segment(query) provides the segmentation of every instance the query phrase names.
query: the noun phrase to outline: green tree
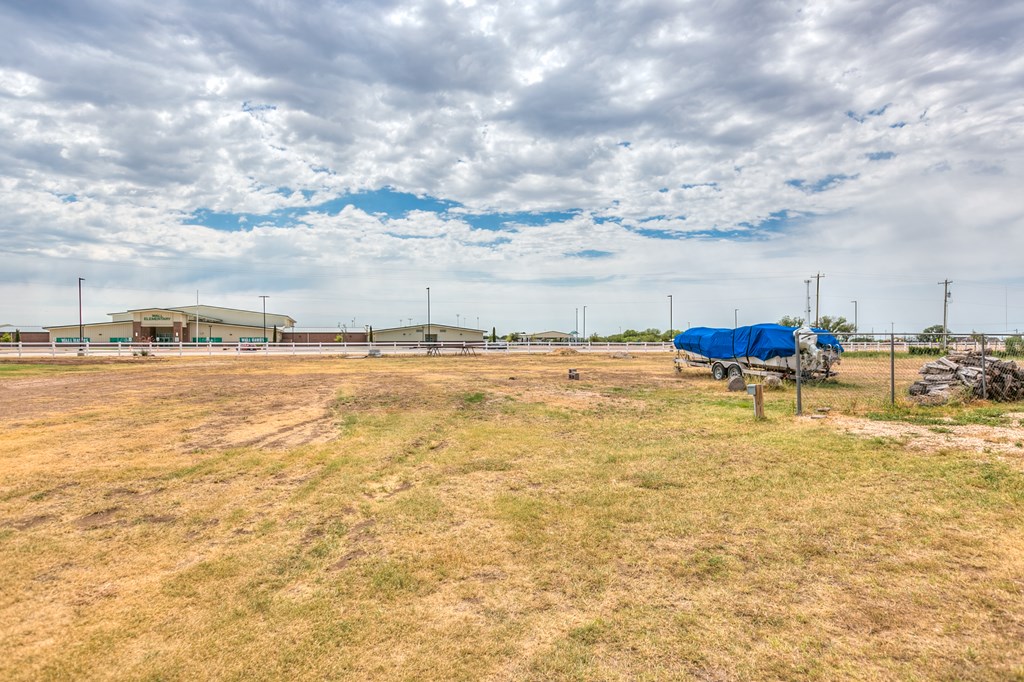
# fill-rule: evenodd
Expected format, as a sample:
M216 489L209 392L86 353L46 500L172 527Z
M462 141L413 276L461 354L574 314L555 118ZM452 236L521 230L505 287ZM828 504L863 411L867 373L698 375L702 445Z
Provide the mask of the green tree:
M1019 335L1006 337L1005 344L1005 351L1007 355L1014 356L1020 356L1024 355L1024 339Z
M374 340L373 335L373 329L371 324L368 328L368 342L373 343Z
M818 328L823 328L835 334L848 334L854 332L854 325L842 316L833 317L831 316L822 316L819 320Z
M804 321L804 317L796 317L787 315L781 318L777 323L782 326L793 327L799 327L803 325Z
M12 335L9 333L3 333L0 337L0 343L11 343L13 339Z
M15 343L21 343L21 340L20 329L16 329L15 331L14 340Z
M490 340L492 343L497 341L498 338L496 332L496 327L492 327L492 331L490 336Z
M944 334L948 334L948 329L939 323L925 328L921 333L917 335L917 340L923 342L932 343L941 342Z
M516 342L520 340L519 334L516 332L511 332L506 336L506 340L510 342Z

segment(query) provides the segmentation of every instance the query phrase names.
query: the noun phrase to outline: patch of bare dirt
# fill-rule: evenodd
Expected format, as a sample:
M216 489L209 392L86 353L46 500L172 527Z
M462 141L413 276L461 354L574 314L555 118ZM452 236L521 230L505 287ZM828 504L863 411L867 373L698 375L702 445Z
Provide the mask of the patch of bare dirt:
M922 425L892 421L880 421L832 414L822 422L857 436L891 438L901 441L909 448L928 451L955 449L979 452L993 452L1013 456L1019 463L1024 464L1024 428L1019 423L1013 426L961 425L952 424L937 426Z
M76 520L75 525L80 528L85 529L92 529L102 527L111 524L116 514L120 509L119 507L113 507L108 509L90 513Z
M54 519L56 517L46 514L22 518L16 521L10 522L7 525L18 530L28 530L44 524Z

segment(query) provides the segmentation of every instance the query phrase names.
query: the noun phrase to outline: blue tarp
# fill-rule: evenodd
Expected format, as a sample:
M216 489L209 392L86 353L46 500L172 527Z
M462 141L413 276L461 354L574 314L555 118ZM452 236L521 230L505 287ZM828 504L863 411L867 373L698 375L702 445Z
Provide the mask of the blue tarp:
M752 357L765 361L772 358L793 356L795 352L793 332L798 328L772 324L758 324L734 329L724 329L701 327L692 328L682 332L675 337L674 345L677 349L684 350L714 359L726 359ZM816 328L812 330L817 334L817 346L822 347L831 347L843 352L842 347L838 340L827 330Z

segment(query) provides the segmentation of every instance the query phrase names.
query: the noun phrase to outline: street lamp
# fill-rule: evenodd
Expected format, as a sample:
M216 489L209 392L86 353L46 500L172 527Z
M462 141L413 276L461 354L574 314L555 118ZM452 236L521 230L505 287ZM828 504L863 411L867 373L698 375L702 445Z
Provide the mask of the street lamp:
M266 295L262 295L258 296L262 299L263 311L263 339L265 345L267 343L266 322L266 299L269 297Z
M427 326L425 332L424 339L425 343L429 338L430 334L430 287L426 287L427 297Z
M82 310L82 283L85 279L79 276L78 281L79 314L79 335L80 351L82 345L84 342L84 330Z
M582 328L584 341L586 341L586 310L587 306L583 306L583 318L582 316L583 323Z
M667 295L669 302L670 316L669 335L671 340L673 329L673 295Z
M858 308L858 302L855 300L852 301L853 305L854 303L855 309L854 335L855 334L856 334L858 330L858 321L857 323L858 316L857 312Z
M734 329L739 327L738 326L738 308L734 308Z

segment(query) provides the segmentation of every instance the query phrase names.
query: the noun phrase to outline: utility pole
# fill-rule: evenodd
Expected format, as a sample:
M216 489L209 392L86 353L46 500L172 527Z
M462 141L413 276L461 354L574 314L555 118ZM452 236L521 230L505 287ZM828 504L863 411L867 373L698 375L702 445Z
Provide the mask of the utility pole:
M669 302L670 322L669 328L669 332L670 342L672 339L670 338L674 335L672 334L673 330L673 295L668 295Z
M84 331L82 308L82 283L85 279L79 276L78 281L79 316L79 341L80 347L85 343L84 338Z
M858 324L857 320L858 318L857 309L858 303L856 300L852 300L854 301L850 301L854 304L855 308L855 317L854 330L854 334L856 334L858 330Z
M949 291L949 285L953 282L948 279L938 283L944 286L943 324L942 335L942 346L944 353L947 347L948 331L948 304L951 294Z
M738 328L738 308L734 308L734 329Z
M427 297L427 325L424 337L425 342L429 339L430 333L430 287L426 287Z
M819 272L816 275L812 276L816 281L815 317L814 327L819 327L820 307L820 281L825 275Z
M810 325L810 296L809 291L810 283L810 279L805 279L804 281L806 289L806 295L805 314L804 323Z
M575 312L575 318L574 333L578 342L579 338L579 309L580 308L576 307Z
M586 310L587 306L583 306L583 336L584 342L586 339Z
M262 295L258 296L262 299L263 309L263 333L264 343L267 344L266 321L266 299L269 297L266 295Z
M196 302L195 325L195 331L193 335L192 342L195 343L199 333L198 328L199 302L199 289L196 292ZM294 327L293 330L294 333Z

